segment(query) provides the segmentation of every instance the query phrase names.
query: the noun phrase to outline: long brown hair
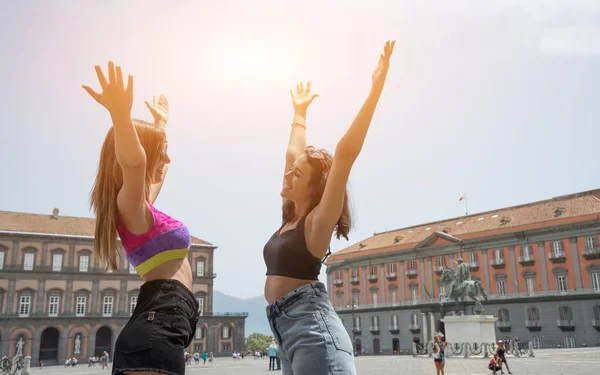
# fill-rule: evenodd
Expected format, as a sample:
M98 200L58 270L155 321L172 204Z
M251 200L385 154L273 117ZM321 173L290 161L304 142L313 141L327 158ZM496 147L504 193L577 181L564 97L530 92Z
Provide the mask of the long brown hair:
M102 147L97 175L90 196L91 207L96 215L96 222L94 242L94 253L105 265L105 269L117 270L120 256L118 251L116 226L118 213L117 206L117 196L123 184L122 170L117 160L115 149L115 140L114 129L112 126L107 133ZM155 172L161 160L161 154L166 144L166 135L163 128L141 120L133 120L139 140L146 153L146 169L144 195L148 199L149 188L153 181Z
M328 177L333 161L333 157L324 149L317 150L325 157L323 167L318 160L309 157L308 160L314 168L311 177L310 185L313 190L313 198L309 210L310 213L320 202L324 192ZM348 235L351 229L352 222L348 192L346 188L344 196L344 201L341 215L337 222L334 230L337 239L343 237L349 241ZM287 200L283 207L282 214L283 225L293 220L295 213L295 206L292 201Z

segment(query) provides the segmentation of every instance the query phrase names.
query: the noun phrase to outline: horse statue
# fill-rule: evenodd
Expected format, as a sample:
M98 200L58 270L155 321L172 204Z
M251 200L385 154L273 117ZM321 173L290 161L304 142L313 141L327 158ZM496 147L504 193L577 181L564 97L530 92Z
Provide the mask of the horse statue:
M450 299L454 300L456 307L456 312L462 311L461 304L464 306L467 295L471 300L475 301L475 305L472 310L474 314L482 314L484 310L482 303L477 297L482 296L487 302L488 298L480 281L471 279L469 274L468 276L460 281L457 274L451 268L444 268L439 279L439 283L447 286L448 294L441 293L439 297L439 302L442 303Z

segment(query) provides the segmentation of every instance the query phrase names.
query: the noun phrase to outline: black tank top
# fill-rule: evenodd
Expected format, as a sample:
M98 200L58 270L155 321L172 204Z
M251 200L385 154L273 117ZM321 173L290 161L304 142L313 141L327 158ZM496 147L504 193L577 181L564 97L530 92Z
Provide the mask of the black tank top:
M297 223L296 228L280 233L281 228L274 233L264 247L263 254L267 269L266 275L276 275L308 280L317 280L321 269L321 260L308 251L305 239L305 233L304 229L306 216Z

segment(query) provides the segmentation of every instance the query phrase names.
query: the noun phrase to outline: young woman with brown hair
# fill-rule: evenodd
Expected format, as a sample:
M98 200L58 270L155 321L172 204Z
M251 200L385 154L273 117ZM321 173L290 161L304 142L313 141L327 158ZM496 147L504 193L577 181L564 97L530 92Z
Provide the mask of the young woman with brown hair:
M339 237L347 238L351 225L351 219L346 188L347 182L351 169L361 150L374 112L384 86L395 42L387 41L372 77L372 87L368 97L346 134L338 143L333 157L325 151L306 146L305 136L307 108L316 96L310 92L310 84L299 84L292 95L295 112L287 151L282 194L283 201L283 218L281 227L275 232L264 247L264 256L267 269L267 278L265 286L265 297L268 301L267 314L272 331L279 346L283 374L310 375L331 374L356 374L351 340L330 302L324 285L318 281L322 260L327 254L333 232Z
M106 136L102 147L97 177L91 195L91 203L96 215L94 252L108 268L115 271L118 267L119 250L117 240L118 234L126 258L145 282L141 287L135 310L116 341L112 374L164 374L179 375L185 373L183 350L191 343L199 316L198 303L191 291L192 283L191 267L186 257L191 243L190 231L184 224L156 209L153 205L162 185L170 159L167 153L167 141L164 127L168 117L168 103L163 96L151 105L146 102L155 120L155 124L130 119L133 99L133 76L129 76L127 86L124 85L121 68L109 61L108 68L108 82L99 66L95 67L102 92L98 93L88 86L82 86L95 100L109 111L113 123Z

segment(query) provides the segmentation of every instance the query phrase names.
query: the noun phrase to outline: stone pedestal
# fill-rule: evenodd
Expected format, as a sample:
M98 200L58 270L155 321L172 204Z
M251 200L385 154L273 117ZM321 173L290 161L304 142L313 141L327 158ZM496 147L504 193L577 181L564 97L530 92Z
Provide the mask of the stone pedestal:
M493 343L496 341L495 328L495 323L498 319L491 315L462 315L458 316L447 316L442 319L444 323L446 341L452 343Z

